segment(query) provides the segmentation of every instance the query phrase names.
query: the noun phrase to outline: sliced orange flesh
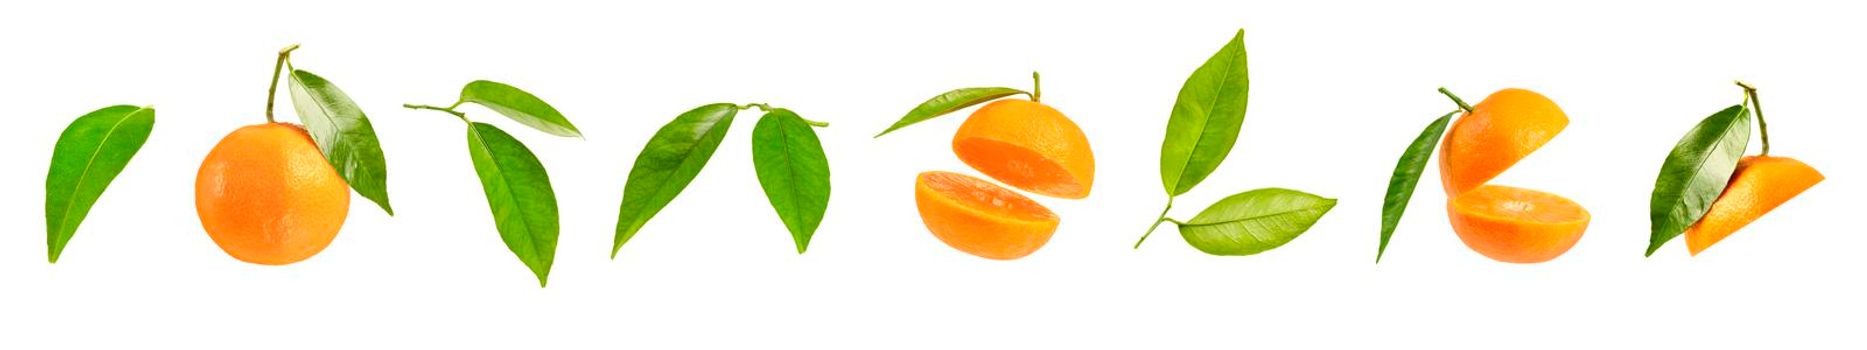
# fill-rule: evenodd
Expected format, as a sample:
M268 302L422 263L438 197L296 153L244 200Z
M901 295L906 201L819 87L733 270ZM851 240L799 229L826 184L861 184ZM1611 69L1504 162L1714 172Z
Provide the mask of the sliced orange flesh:
M1444 189L1452 196L1479 187L1500 174L1548 142L1566 127L1569 121L1565 114L1554 102L1540 94L1525 89L1503 89L1492 94L1473 107L1472 111L1459 118L1449 129L1440 148L1440 168Z
M993 102L975 111L960 127L953 139L953 151L965 163L988 176L1016 188L1047 196L1075 199L1088 197L1094 179L1094 158L1085 134L1075 123L1058 111L1048 106L1028 100L1008 99Z
M930 171L919 174L916 183L916 202L924 224L941 241L954 248L970 254L993 259L1008 260L1026 256L1043 246L1051 237L1058 225L1060 219L1047 208L1024 196L977 178L952 172Z
M987 174L1011 186L1033 192L1057 197L1080 198L1087 195L1087 188L1060 165L1029 149L998 140L977 137L955 140L954 145L955 153L960 155L961 160L983 173Z
M1803 162L1785 157L1751 156L1741 159L1731 182L1705 215L1684 233L1690 254L1696 255L1811 187L1825 179L1821 173Z
M1493 185L1485 185L1466 192L1449 202L1448 210L1454 230L1468 247L1494 260L1517 263L1533 263L1551 260L1566 252L1578 242L1590 219L1589 213L1578 204L1557 195L1528 189Z

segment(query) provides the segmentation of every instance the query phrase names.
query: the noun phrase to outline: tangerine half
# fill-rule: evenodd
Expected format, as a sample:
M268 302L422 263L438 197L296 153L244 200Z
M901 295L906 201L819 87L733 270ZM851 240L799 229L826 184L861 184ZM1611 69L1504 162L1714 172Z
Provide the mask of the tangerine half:
M1467 246L1483 255L1498 261L1517 263L1535 263L1551 260L1563 254L1578 242L1590 220L1590 214L1578 204L1560 196L1535 190L1495 185L1484 185L1460 195L1448 202L1448 211L1453 229Z
M1059 218L1047 208L1029 198L981 179L963 174L941 171L930 171L919 174L916 183L916 203L923 222L933 235L948 245L963 252L990 259L1009 260L1027 256L1047 243L1059 225Z
M1488 96L1455 122L1444 137L1439 162L1444 189L1452 196L1477 188L1497 176L1545 144L1566 127L1569 121L1564 113L1554 102L1540 94L1528 90L1511 88L1500 90Z
M1689 252L1694 256L1721 240L1825 179L1823 175L1811 166L1792 158L1764 156L1750 156L1740 159L1731 182L1703 217L1684 232Z
M1034 101L1006 99L990 103L978 109L960 126L953 139L953 151L962 161L982 173L1013 187L1051 197L1078 199L1088 197L1093 183L1095 169L1094 158L1085 134L1075 123L1055 109Z

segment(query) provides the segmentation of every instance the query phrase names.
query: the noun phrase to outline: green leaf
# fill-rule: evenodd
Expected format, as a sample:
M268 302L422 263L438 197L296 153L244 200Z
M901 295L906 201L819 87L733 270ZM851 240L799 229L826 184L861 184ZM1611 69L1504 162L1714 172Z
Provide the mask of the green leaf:
M1335 206L1336 200L1288 189L1268 188L1243 192L1223 199L1201 212L1191 220L1179 224L1179 231L1189 244L1208 254L1230 256L1250 255L1276 248L1291 241L1309 229L1314 223Z
M1702 120L1677 143L1663 164L1655 184L1650 203L1651 235L1646 255L1650 256L1663 244L1677 236L1700 219L1723 192L1748 144L1750 133L1749 111L1742 104L1729 107Z
M1232 149L1245 117L1249 87L1247 56L1243 43L1243 30L1234 37L1186 80L1175 103L1162 146L1160 160L1163 185L1170 196L1177 196L1190 190L1216 169Z
M461 92L460 101L464 103L476 103L523 124L552 135L568 137L582 137L580 131L557 110L532 94L506 84L478 79L464 86Z
M681 114L660 129L642 149L628 175L624 191L612 256L657 213L676 197L699 173L720 144L738 110L737 105L720 103L702 106Z
M798 253L804 253L827 208L831 188L828 162L819 140L810 124L792 111L785 109L774 109L762 116L752 133L753 159L759 181L768 199L793 237Z
M499 128L485 123L471 122L467 131L468 144L474 167L480 179L500 236L508 247L537 277L541 287L545 286L553 261L559 233L559 221L557 203L546 169L526 146Z
M978 104L1005 97L1019 94L1030 95L1030 93L1016 89L1000 87L978 87L974 88L963 88L950 91L934 97L917 106L887 129L874 136L877 138L901 128Z
M1382 212L1382 228L1376 262L1380 261L1393 233L1405 211L1425 166L1429 161L1438 142L1441 138L1450 121L1460 111L1454 111L1443 116L1428 125L1415 139L1401 156L1396 165L1388 186Z
M345 93L324 78L303 70L294 70L290 76L290 92L296 112L311 136L330 163L357 193L379 205L388 215L394 215L386 190L386 164L377 138L369 120L361 110Z
M56 263L65 247L93 206L116 176L121 172L147 139L155 123L155 110L151 107L119 105L100 109L79 117L64 130L56 144L46 182L46 211L48 262Z

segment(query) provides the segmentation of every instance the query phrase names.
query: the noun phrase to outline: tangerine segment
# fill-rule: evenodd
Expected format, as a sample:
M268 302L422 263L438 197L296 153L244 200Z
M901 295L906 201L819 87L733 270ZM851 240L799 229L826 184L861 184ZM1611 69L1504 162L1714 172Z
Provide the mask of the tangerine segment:
M970 254L991 259L1008 260L1026 256L1043 246L1050 238L1058 226L1059 218L1047 208L1024 196L972 176L942 171L930 171L919 174L916 183L916 201L923 223L939 239L951 247Z
M1028 100L1007 99L993 102L977 110L962 124L953 139L953 149L958 158L975 169L1010 186L1042 195L1062 198L1079 199L1088 196L1094 179L1094 158L1086 137L1080 128L1060 112L1048 106Z
M1448 194L1455 197L1460 193L1477 188L1497 176L1546 143L1569 124L1566 115L1555 103L1542 95L1528 90L1511 88L1500 90L1487 97L1454 123L1444 138L1439 161L1443 185Z
M347 216L350 198L347 184L329 164L305 130L297 125L281 123L269 123L242 127L227 135L210 151L198 172L195 195L195 203L204 229L216 244L234 258L255 264L280 265L301 261L318 253L331 243Z
M1527 189L1493 185L1486 185L1464 193L1448 203L1453 230L1468 247L1494 260L1517 263L1533 263L1551 260L1564 253L1576 244L1591 219L1589 213L1577 203L1553 194Z
M1688 249L1693 256L1697 254L1825 179L1822 174L1810 166L1793 158L1762 156L1749 156L1741 159L1731 182L1705 215L1685 232Z

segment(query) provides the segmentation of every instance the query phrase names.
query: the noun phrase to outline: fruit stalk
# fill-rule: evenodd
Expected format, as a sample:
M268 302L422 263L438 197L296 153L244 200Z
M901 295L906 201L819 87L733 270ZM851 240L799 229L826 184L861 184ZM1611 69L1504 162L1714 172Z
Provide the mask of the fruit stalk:
M268 123L276 122L273 112L276 99L276 92L279 78L284 67L289 59L290 52L299 48L299 44L292 44L279 51L275 64L275 67L269 87L265 116Z
M1770 153L1770 140L1766 121L1765 121L1758 97L1757 92L1755 88L1741 81L1737 81L1736 84L1744 89L1746 99L1755 113L1756 119L1758 123L1759 132L1761 136L1762 147L1761 156L1768 156Z
M1473 109L1470 105L1444 87L1441 87L1437 90L1449 98L1462 110L1466 113L1472 113Z
M1041 79L1039 73L1034 70L1032 75L1033 79L1033 90L1031 96L1031 100L1034 102L1041 102Z

